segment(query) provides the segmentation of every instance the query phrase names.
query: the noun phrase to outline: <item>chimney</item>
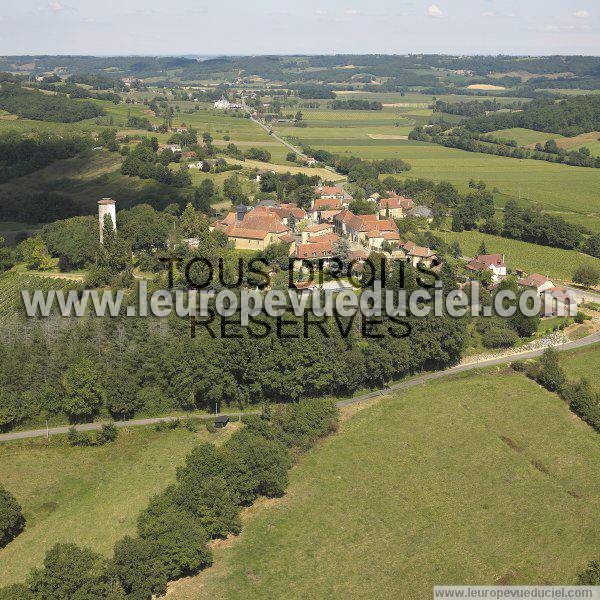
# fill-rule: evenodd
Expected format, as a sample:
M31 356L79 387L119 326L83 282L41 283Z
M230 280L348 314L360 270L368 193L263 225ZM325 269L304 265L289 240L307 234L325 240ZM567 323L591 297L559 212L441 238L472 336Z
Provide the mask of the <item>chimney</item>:
M100 232L100 243L103 244L103 233L105 216L108 215L111 219L113 226L113 230L117 231L116 230L116 202L109 198L102 198L98 203L99 230Z

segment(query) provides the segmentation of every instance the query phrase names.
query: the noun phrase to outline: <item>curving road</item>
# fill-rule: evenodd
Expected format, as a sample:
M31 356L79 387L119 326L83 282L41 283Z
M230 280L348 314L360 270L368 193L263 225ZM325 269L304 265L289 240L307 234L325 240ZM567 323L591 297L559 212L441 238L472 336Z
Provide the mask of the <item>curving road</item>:
M509 363L519 359L527 359L539 356L543 353L544 349L540 349L486 360L478 362L458 365L449 369L422 374L412 379L394 384L385 389L371 392L350 398L338 401L337 406L342 407L362 402L370 399L392 395L401 390L408 389L429 381L480 368ZM71 426L62 426L45 429L38 429L0 434L0 442L39 437L67 433ZM600 332L581 339L553 347L558 351L563 351L575 349L591 345L600 342ZM176 419L176 417L158 417L114 422L116 427L145 426L166 422ZM100 429L104 423L96 422L75 426L78 431L90 431ZM182 420L189 418L212 419L215 415L202 413L177 417ZM234 418L249 414L258 414L260 411L249 411L244 413L219 413Z

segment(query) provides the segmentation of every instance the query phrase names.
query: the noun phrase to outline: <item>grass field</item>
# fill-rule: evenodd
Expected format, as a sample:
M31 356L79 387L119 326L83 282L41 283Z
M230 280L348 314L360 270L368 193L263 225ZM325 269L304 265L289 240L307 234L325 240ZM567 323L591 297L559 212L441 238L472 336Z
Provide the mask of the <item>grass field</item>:
M509 272L519 268L529 273L539 273L558 280L570 281L573 271L581 264L593 264L600 269L600 259L595 258L579 252L539 245L482 233L478 231L453 232L449 231L436 231L435 234L440 236L447 242L458 241L464 255L472 257L476 254L482 242L484 242L489 253L504 253Z
M503 369L470 374L421 386L359 412L343 424L341 431L310 452L292 472L289 491L283 499L268 502L250 511L240 539L216 547L215 566L199 576L174 584L169 595L173 600L248 598L399 598L419 600L430 597L434 584L572 584L577 574L597 554L600 541L600 451L597 434L569 411L564 402L522 375Z
M134 428L122 431L116 442L102 447L80 448L61 445L52 440L49 446L44 442L0 444L0 482L15 495L23 507L27 522L25 531L0 552L1 585L23 580L30 568L40 564L46 550L56 543L69 541L88 546L107 555L111 553L114 542L124 535L134 533L137 516L152 495L159 492L174 480L176 468L187 454L200 440L210 438L207 432L195 434L183 429L157 432L152 428Z
M583 377L587 378L595 389L600 393L600 345L596 345L584 348L566 355L561 355L561 364L567 375L570 380L577 380Z

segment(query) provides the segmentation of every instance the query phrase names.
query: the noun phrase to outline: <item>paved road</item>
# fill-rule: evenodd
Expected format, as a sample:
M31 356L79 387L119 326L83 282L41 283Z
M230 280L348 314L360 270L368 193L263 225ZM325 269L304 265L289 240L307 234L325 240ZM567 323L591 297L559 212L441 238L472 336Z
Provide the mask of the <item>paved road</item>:
M338 407L342 407L362 402L371 399L391 395L401 390L408 389L432 380L475 369L509 363L519 359L527 359L539 356L543 353L544 349L540 349L486 360L474 363L463 364L444 370L423 374L409 380L397 383L385 389L371 392L336 402ZM45 429L40 429L0 434L0 442L59 434L64 434L68 432L70 426L64 426ZM600 332L587 337L554 347L558 351L570 350L583 347L600 342ZM159 417L153 418L120 421L113 423L118 427L140 426L151 425L174 420L174 417ZM75 428L80 431L87 431L98 430L103 426L102 422L79 425ZM204 413L179 417L183 420L190 417L205 419L211 419L215 416ZM243 413L222 413L234 418L249 414L258 414L260 411L250 411Z

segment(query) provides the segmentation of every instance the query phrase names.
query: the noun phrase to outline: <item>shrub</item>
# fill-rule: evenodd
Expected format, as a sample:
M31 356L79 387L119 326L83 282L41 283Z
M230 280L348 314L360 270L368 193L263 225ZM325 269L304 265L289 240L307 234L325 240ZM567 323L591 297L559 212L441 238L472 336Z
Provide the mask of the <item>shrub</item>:
M25 519L22 513L21 507L12 494L2 486L0 486L0 548L5 546L22 532L25 526Z
M483 345L487 348L504 348L512 346L518 341L519 337L515 331L511 329L500 327L490 327L483 336L482 341Z
M274 437L290 448L294 447L304 451L308 449L320 438L337 430L338 418L338 411L333 401L325 400L304 400L299 402L282 406L278 406L273 409L273 419Z
M117 428L114 424L110 423L108 424L104 424L101 429L96 435L95 441L97 445L102 445L110 442L114 442L117 438L119 433Z
M558 353L553 348L547 348L540 359L540 369L536 377L537 381L543 386L550 391L556 392L560 392L566 384L566 376L558 361Z
M577 383L565 385L562 392L563 398L569 402L570 408L577 415L596 429L600 431L600 400L598 395L591 388L587 380L584 378Z
M87 433L79 431L73 426L69 428L67 436L68 441L71 446L89 446L93 444L90 437Z
M600 585L600 561L591 561L583 572L579 574L577 582L580 585Z
M600 281L600 271L594 266L590 264L582 264L577 268L573 274L573 281L587 287L591 287L597 285Z
M511 363L511 367L514 371L519 372L526 372L527 368L527 364L525 360L516 360Z

